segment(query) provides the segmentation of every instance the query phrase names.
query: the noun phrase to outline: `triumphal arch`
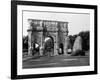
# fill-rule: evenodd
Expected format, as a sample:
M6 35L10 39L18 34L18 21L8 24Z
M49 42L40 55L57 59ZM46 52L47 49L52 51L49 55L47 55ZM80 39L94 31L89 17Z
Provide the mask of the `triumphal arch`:
M40 47L39 48L39 53L42 57L43 54L45 41L46 36L47 38L48 36L53 38L54 47L53 54L54 55L58 55L59 47L59 46L61 43L63 47L62 51L63 49L63 54L66 55L67 55L67 49L68 51L67 47L67 43L68 29L68 22L59 21L49 20L44 20L32 19L28 19L29 26L28 27L28 31L27 29L28 33L28 54L31 55L32 53L32 48L33 50L32 45L34 43L38 43Z

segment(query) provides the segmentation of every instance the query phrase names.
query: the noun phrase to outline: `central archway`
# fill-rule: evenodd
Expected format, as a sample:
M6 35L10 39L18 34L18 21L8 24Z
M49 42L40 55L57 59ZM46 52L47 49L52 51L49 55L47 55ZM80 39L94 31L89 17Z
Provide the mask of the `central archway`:
M54 52L54 41L53 37L49 36L47 36L46 38L45 36L44 43L44 51L43 52L45 56L53 56Z

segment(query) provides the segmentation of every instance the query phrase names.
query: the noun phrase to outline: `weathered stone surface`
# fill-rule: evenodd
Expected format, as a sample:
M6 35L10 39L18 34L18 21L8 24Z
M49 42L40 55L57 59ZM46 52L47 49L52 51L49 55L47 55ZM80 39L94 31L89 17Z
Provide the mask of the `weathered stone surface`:
M30 19L28 20L29 22L29 26L30 26L28 30L28 33L32 33L27 35L30 37L28 38L29 42L27 43L29 43L29 47L28 52L29 54L33 54L32 53L30 49L30 47L32 47L31 43L36 43L40 45L40 50L39 51L41 52L39 52L42 57L43 54L43 50L41 49L43 46L44 41L45 37L51 36L52 38L53 36L54 42L54 54L52 55L58 55L58 45L61 43L63 43L64 46L65 42L64 40L65 38L65 33L67 37L68 33L68 22L57 21L45 20L40 20Z

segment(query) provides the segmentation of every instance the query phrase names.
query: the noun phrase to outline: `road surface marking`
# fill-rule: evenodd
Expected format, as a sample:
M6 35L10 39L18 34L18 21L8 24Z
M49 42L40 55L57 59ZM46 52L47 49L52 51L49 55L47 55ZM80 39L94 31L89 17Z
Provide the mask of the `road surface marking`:
M34 67L39 66L44 66L53 65L60 64L58 63L43 63L45 64L41 64L31 65L25 65L25 67L29 67L30 66Z
M60 61L70 61L77 60L79 59L63 59Z
M59 64L57 63L48 63L44 64L39 64L42 65L50 65Z
M36 59L38 60L29 60L32 61L44 61L42 60Z

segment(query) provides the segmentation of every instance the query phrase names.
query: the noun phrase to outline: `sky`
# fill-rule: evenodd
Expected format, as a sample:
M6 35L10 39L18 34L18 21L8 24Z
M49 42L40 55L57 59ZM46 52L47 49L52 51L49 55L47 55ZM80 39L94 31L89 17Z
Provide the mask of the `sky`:
M27 30L29 26L28 19L35 19L50 20L61 21L68 22L68 28L69 32L68 35L72 35L77 34L82 31L86 31L90 30L90 14L86 13L87 14L83 13L68 13L70 12L66 13L68 12L64 13L56 13L52 12L54 13L50 12L41 12L33 11L31 12L27 11L23 11L23 34L25 37L28 33Z

